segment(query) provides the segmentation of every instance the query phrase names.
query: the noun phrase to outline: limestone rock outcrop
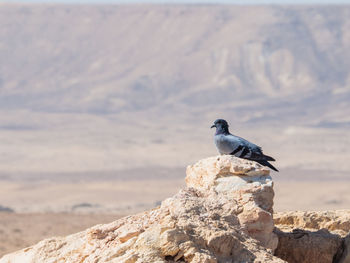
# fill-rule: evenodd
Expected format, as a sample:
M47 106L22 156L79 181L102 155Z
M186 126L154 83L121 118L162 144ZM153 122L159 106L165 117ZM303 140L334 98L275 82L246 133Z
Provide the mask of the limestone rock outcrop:
M200 161L194 165L187 167L187 172L186 182L187 186L197 189L206 194L208 198L217 200L221 203L225 202L231 206L234 201L238 209L235 213L238 217L240 225L247 231L249 235L260 241L260 244L273 250L277 247L277 238L273 231L274 226L272 217L273 211L273 200L274 194L273 187L273 183L267 168L263 167L256 163L230 156L220 156L218 157L210 158Z
M275 255L285 260L290 263L332 263L338 251L342 244L342 239L337 235L331 233L326 230L319 230L314 232L300 229L296 229L291 232L284 232L277 230L275 232L279 238L279 242L278 247L275 252Z
M284 231L288 231L292 230L296 228L309 230L314 231L312 230L326 229L334 234L337 234L343 237L349 233L350 229L350 210L336 210L332 211L299 211L279 212L274 214L274 223L279 229Z
M199 262L203 263L226 262L286 262L272 255L278 244L277 236L273 231L274 226L272 218L273 193L273 183L267 169L255 163L230 156L219 156L202 160L187 168L186 187L174 196L163 201L160 207L140 214L126 217L106 225L98 225L79 233L65 237L57 237L44 240L33 246L5 256L1 259L0 263L61 262L122 262L126 263L139 262Z
M336 211L308 212L297 211L291 212L279 212L274 215L274 220L276 228L275 231L279 238L278 246L274 254L290 263L350 263L350 210L338 210Z

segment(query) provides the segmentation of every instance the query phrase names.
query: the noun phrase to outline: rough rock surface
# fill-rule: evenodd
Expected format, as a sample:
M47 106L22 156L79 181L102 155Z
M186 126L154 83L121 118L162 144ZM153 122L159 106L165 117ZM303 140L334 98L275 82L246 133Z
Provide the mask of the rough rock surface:
M311 263L331 263L335 257L342 243L342 239L338 235L332 234L326 230L321 230L313 232L305 230L300 230L296 229L291 232L283 232L276 230L276 232L279 238L279 242L278 247L275 252L275 255L285 260L290 263L300 263L304 262Z
M238 215L239 222L247 231L249 235L260 241L263 246L274 250L277 246L277 237L272 233L274 227L272 215L273 211L273 199L274 195L272 178L269 175L269 169L262 167L259 164L230 156L220 156L218 157L210 158L199 161L195 165L187 167L187 172L186 183L188 187L192 187L199 190L207 195L211 198L219 199L221 203L226 202L232 205L232 201L236 204L238 209L235 215Z
M57 237L44 240L33 246L5 256L0 261L2 263L16 262L20 263L35 262L188 262L212 263L217 262L285 262L271 254L277 246L277 238L273 231L272 209L273 201L273 184L268 170L256 163L229 156L220 156L206 159L188 167L186 181L188 187L174 196L163 201L160 207L140 214L126 217L106 225L98 225L79 233L65 237Z
M293 212L279 212L274 215L274 221L277 228L275 231L279 238L278 246L274 254L290 263L329 263L350 263L350 210L338 210L336 211L308 212L295 211Z
M280 212L274 214L274 223L279 229L289 231L295 228L298 228L310 230L318 230L324 228L335 234L338 234L343 237L347 235L350 230L350 210L336 210L332 211L318 211L308 212L302 211Z
M343 240L342 248L343 248L341 255L339 255L339 263L350 263L350 232Z

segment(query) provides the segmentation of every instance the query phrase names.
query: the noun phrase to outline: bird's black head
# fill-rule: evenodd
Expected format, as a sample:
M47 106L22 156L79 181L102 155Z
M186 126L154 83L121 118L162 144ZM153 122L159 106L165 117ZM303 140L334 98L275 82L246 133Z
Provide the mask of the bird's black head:
M225 134L229 133L228 126L229 128L229 126L226 120L222 119L217 119L211 127L212 128L216 127L216 134Z

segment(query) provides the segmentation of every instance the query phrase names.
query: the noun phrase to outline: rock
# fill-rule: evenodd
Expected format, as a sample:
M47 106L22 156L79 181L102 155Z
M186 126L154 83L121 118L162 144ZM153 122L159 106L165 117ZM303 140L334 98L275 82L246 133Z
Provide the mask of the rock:
M272 210L273 200L273 184L268 170L253 162L243 160L230 156L220 156L203 160L187 168L186 182L188 187L182 190L174 196L162 202L161 206L143 213L126 217L106 225L98 225L79 233L65 237L57 237L44 240L33 246L5 256L1 259L0 263L59 262L122 262L126 263L137 262L190 262L194 263L235 262L285 262L271 254L277 246L277 237L273 232Z
M328 230L333 233L338 234L343 237L349 233L350 229L350 210L336 210L334 211L305 212L303 211L279 212L274 214L274 222L277 227L282 230L289 231L295 228L305 229L310 230L318 230L324 228Z
M187 167L187 172L186 182L187 186L195 188L206 194L211 198L219 198L220 202L225 202L230 203L230 200L234 201L238 207L238 218L240 223L245 229L249 235L260 241L261 245L274 250L277 246L278 239L273 232L274 225L272 216L273 210L273 200L274 194L273 187L273 183L268 169L254 162L236 158L232 156L223 156L213 157L199 161L195 165Z
M342 244L342 238L338 235L330 233L329 231L325 229L313 232L299 229L295 229L294 231L287 233L278 230L274 231L277 233L279 239L278 246L275 252L276 256L290 263L332 263L334 258Z
M275 214L274 217L276 228L275 232L278 236L279 240L277 249L275 251L275 255L291 263L317 263L329 262L340 263L350 263L350 210L338 210L336 211L308 212L294 211L296 212L280 212Z
M350 263L350 232L343 240L342 248L339 252L338 255L339 261L338 259L337 263Z

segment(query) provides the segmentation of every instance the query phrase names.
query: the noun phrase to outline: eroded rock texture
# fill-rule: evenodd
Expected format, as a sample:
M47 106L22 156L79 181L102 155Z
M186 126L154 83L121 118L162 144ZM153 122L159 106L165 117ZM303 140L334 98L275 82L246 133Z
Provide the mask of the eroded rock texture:
M289 212L279 212L274 215L274 219L276 227L275 232L279 238L278 246L274 254L290 263L350 263L350 210L338 210L336 211L306 212L299 211Z
M325 228L335 234L338 234L343 237L347 235L350 230L350 210L336 210L332 211L302 211L280 212L274 214L274 223L282 230L289 231L295 228L305 229L310 230L317 230Z
M285 262L272 255L277 245L277 237L273 232L274 225L272 220L273 192L273 184L268 170L255 163L230 156L218 156L199 161L194 165L188 167L186 181L188 187L174 196L163 201L160 207L140 214L126 217L106 225L98 225L87 230L67 237L57 237L44 240L33 246L3 257L0 261L2 263L16 262L20 263L33 262L122 262L126 263L139 262L201 262L205 263L224 262Z

